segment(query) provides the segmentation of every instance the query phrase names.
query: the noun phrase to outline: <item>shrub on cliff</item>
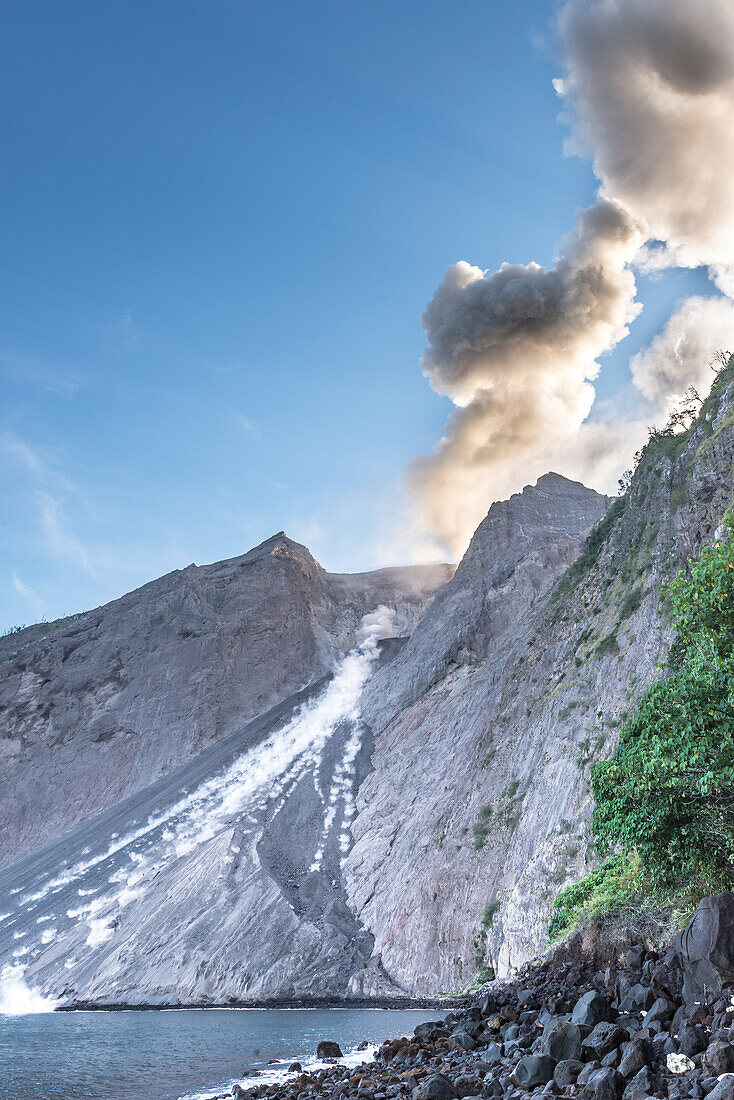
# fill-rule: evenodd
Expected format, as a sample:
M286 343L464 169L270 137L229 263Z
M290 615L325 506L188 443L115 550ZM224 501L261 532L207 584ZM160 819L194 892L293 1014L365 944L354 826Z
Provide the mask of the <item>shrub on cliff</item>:
M653 889L667 891L691 883L705 889L732 885L734 874L734 519L727 517L728 538L704 550L688 576L681 574L670 588L676 633L670 661L671 674L645 691L635 716L622 730L619 745L610 760L599 763L592 769L592 785L595 801L592 830L601 851L620 846L623 851L636 853Z
M561 890L556 897L548 932L549 940L553 941L577 924L589 922L610 914L620 914L634 905L639 887L639 868L637 861L624 854L617 854L608 858L587 876Z
M643 892L663 905L682 892L694 899L708 892L734 886L734 518L725 519L728 537L705 549L686 575L680 574L670 588L676 635L669 659L670 674L644 692L634 718L622 729L619 743L612 757L592 768L592 788L595 800L592 829L599 852L620 852L558 896L554 913L554 934L576 922L582 914L595 914L626 903L631 891ZM629 873L633 865L638 868L634 885Z

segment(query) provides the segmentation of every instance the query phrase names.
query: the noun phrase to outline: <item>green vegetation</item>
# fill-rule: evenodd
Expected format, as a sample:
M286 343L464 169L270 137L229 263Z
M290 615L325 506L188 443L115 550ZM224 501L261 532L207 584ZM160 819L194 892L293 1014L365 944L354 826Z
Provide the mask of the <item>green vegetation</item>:
M560 891L555 900L548 934L551 942L578 924L586 923L611 912L620 913L633 903L639 891L639 865L627 855L615 855L608 859L588 875Z
M475 850L479 850L483 847L489 832L490 825L493 814L493 807L489 804L485 804L480 809L476 820L473 826L474 846Z
M595 653L600 656L607 654L611 654L615 655L619 653L619 648L616 631L614 630L601 639L595 648Z
M671 890L691 879L708 884L731 882L734 851L734 519L727 517L729 540L704 550L687 577L681 573L670 587L676 635L670 658L671 674L646 691L631 722L622 731L618 748L611 759L596 766L591 778L596 803L592 828L599 844L608 849L615 845L637 853L653 886Z
M72 624L81 617L81 613L67 616L50 622L44 619L29 625L21 625L12 627L0 636L0 664L15 658L23 647L29 644L40 640Z
M643 598L643 590L641 586L637 586L627 593L622 603L619 616L620 620L626 619L636 612L640 606Z
M485 906L480 922L479 929L474 934L472 942L474 962L477 972L475 984L480 985L495 978L495 970L488 956L487 939L489 931L493 924L500 905L498 899L492 899Z
M482 768L486 768L490 766L496 754L496 747L490 746L482 756L479 762L479 766Z
M498 912L500 905L499 901L497 899L493 899L485 905L481 920L481 926L485 929L489 929L492 925L497 912Z
M734 886L734 517L725 519L728 538L707 549L669 587L676 634L668 662L669 675L646 690L632 719L623 727L615 754L592 768L592 786L595 802L591 831L601 855L613 853L586 878L560 892L556 900L550 932L553 938L583 919L624 909L636 897L663 908L695 901L706 893Z
M554 595L557 598L567 595L575 587L578 582L596 563L615 525L623 516L627 508L627 497L618 497L609 508L604 516L592 529L586 541L583 551L577 560L568 568L555 588Z

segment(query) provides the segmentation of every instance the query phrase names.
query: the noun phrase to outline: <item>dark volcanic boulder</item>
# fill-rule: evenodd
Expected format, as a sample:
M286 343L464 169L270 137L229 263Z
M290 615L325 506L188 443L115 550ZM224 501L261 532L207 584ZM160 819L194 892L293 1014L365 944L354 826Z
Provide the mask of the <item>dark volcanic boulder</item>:
M474 1050L477 1045L476 1041L472 1037L466 1029L461 1029L452 1035L448 1042L448 1050L461 1050L470 1051Z
M511 1081L518 1087L529 1090L545 1085L552 1080L555 1068L555 1062L550 1056L543 1054L539 1055L529 1055L520 1059L511 1075Z
M655 1021L662 1022L672 1018L675 1011L675 1006L666 996L661 996L656 999L647 1013L645 1017L645 1025L649 1026Z
M707 1100L734 1100L734 1075L727 1074L721 1078L707 1096Z
M666 1089L666 1083L663 1078L654 1074L647 1065L641 1069L629 1083L625 1089L624 1094L625 1100L639 1096L647 1095L648 1096L664 1094Z
M641 945L634 945L625 953L625 961L627 966L631 969L640 969L643 964L645 956L645 948Z
M343 1057L343 1053L338 1043L326 1040L321 1040L317 1046L317 1059L332 1058L339 1058Z
M490 1041L483 1053L482 1057L483 1061L487 1063L491 1066L497 1064L502 1061L503 1056L502 1051L496 1042Z
M578 1027L568 1020L551 1020L544 1030L542 1044L542 1051L550 1056L557 1062L570 1059L577 1059L581 1051L581 1034Z
M481 1078L472 1074L466 1074L456 1078L454 1082L454 1087L459 1097L474 1096L479 1095L482 1091L483 1084Z
M441 1036L448 1036L448 1031L444 1029L442 1020L439 1021L429 1022L418 1024L414 1029L414 1036L419 1039L424 1040L429 1040L434 1041L435 1037L433 1034L437 1029Z
M575 1059L566 1059L559 1062L556 1066L553 1077L554 1082L561 1090L565 1090L575 1083L580 1073L583 1069L583 1063Z
M689 925L675 940L675 949L684 971L682 995L686 1003L709 998L726 984L734 982L734 894L726 891L701 901Z
M722 1039L715 1039L710 1043L703 1056L703 1065L713 1077L734 1072L734 1046Z
M583 1041L582 1048L587 1057L600 1060L611 1051L620 1046L622 1042L628 1039L628 1034L625 1029L613 1023L607 1022L601 1022L596 1025L588 1036Z
M702 1029L692 1024L688 1024L679 1031L679 1043L678 1048L681 1053L691 1058L705 1049L706 1041Z
M585 1025L593 1027L599 1022L608 1020L611 1014L609 1001L604 995L594 989L583 995L575 1004L571 1018L572 1023L579 1025Z
M602 1068L600 1062L597 1060L592 1060L584 1065L577 1079L577 1083L580 1085L585 1085L596 1070Z
M621 1013L630 1012L637 1012L649 1009L653 1003L655 998L650 988L638 983L632 985L624 997L620 1000L619 1009Z
M634 1039L626 1046L619 1065L619 1072L626 1078L632 1078L645 1066L650 1064L652 1051L649 1041L642 1039Z
M617 1100L621 1097L625 1082L619 1073L614 1068L601 1068L593 1072L584 1086L582 1096L587 1097L592 1097L596 1100Z
M419 1091L419 1100L454 1100L457 1094L453 1086L447 1077L442 1074L438 1073L432 1075L425 1080Z

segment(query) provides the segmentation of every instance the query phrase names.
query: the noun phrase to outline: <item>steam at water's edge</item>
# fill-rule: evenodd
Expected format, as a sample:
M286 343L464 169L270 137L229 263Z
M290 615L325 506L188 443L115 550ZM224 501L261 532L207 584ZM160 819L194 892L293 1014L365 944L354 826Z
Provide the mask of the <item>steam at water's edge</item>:
M50 1012L54 1010L58 1002L51 998L45 996L27 985L24 979L24 966L17 964L4 967L0 973L0 1015L23 1015Z

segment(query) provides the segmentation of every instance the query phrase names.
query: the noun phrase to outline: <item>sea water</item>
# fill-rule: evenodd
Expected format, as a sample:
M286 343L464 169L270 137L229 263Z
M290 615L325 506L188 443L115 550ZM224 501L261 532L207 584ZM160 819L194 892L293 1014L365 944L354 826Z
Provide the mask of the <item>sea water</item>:
M375 1046L387 1038L411 1034L417 1023L436 1017L435 1010L338 1009L209 1009L103 1012L45 1013L0 1017L0 1100L176 1100L208 1097L228 1091L234 1082L245 1082L254 1069L261 1073L251 1083L285 1075L289 1064L296 1059L305 1066L314 1064L317 1044L322 1038L338 1041L349 1065L371 1060L372 1050L356 1051L365 1039Z

